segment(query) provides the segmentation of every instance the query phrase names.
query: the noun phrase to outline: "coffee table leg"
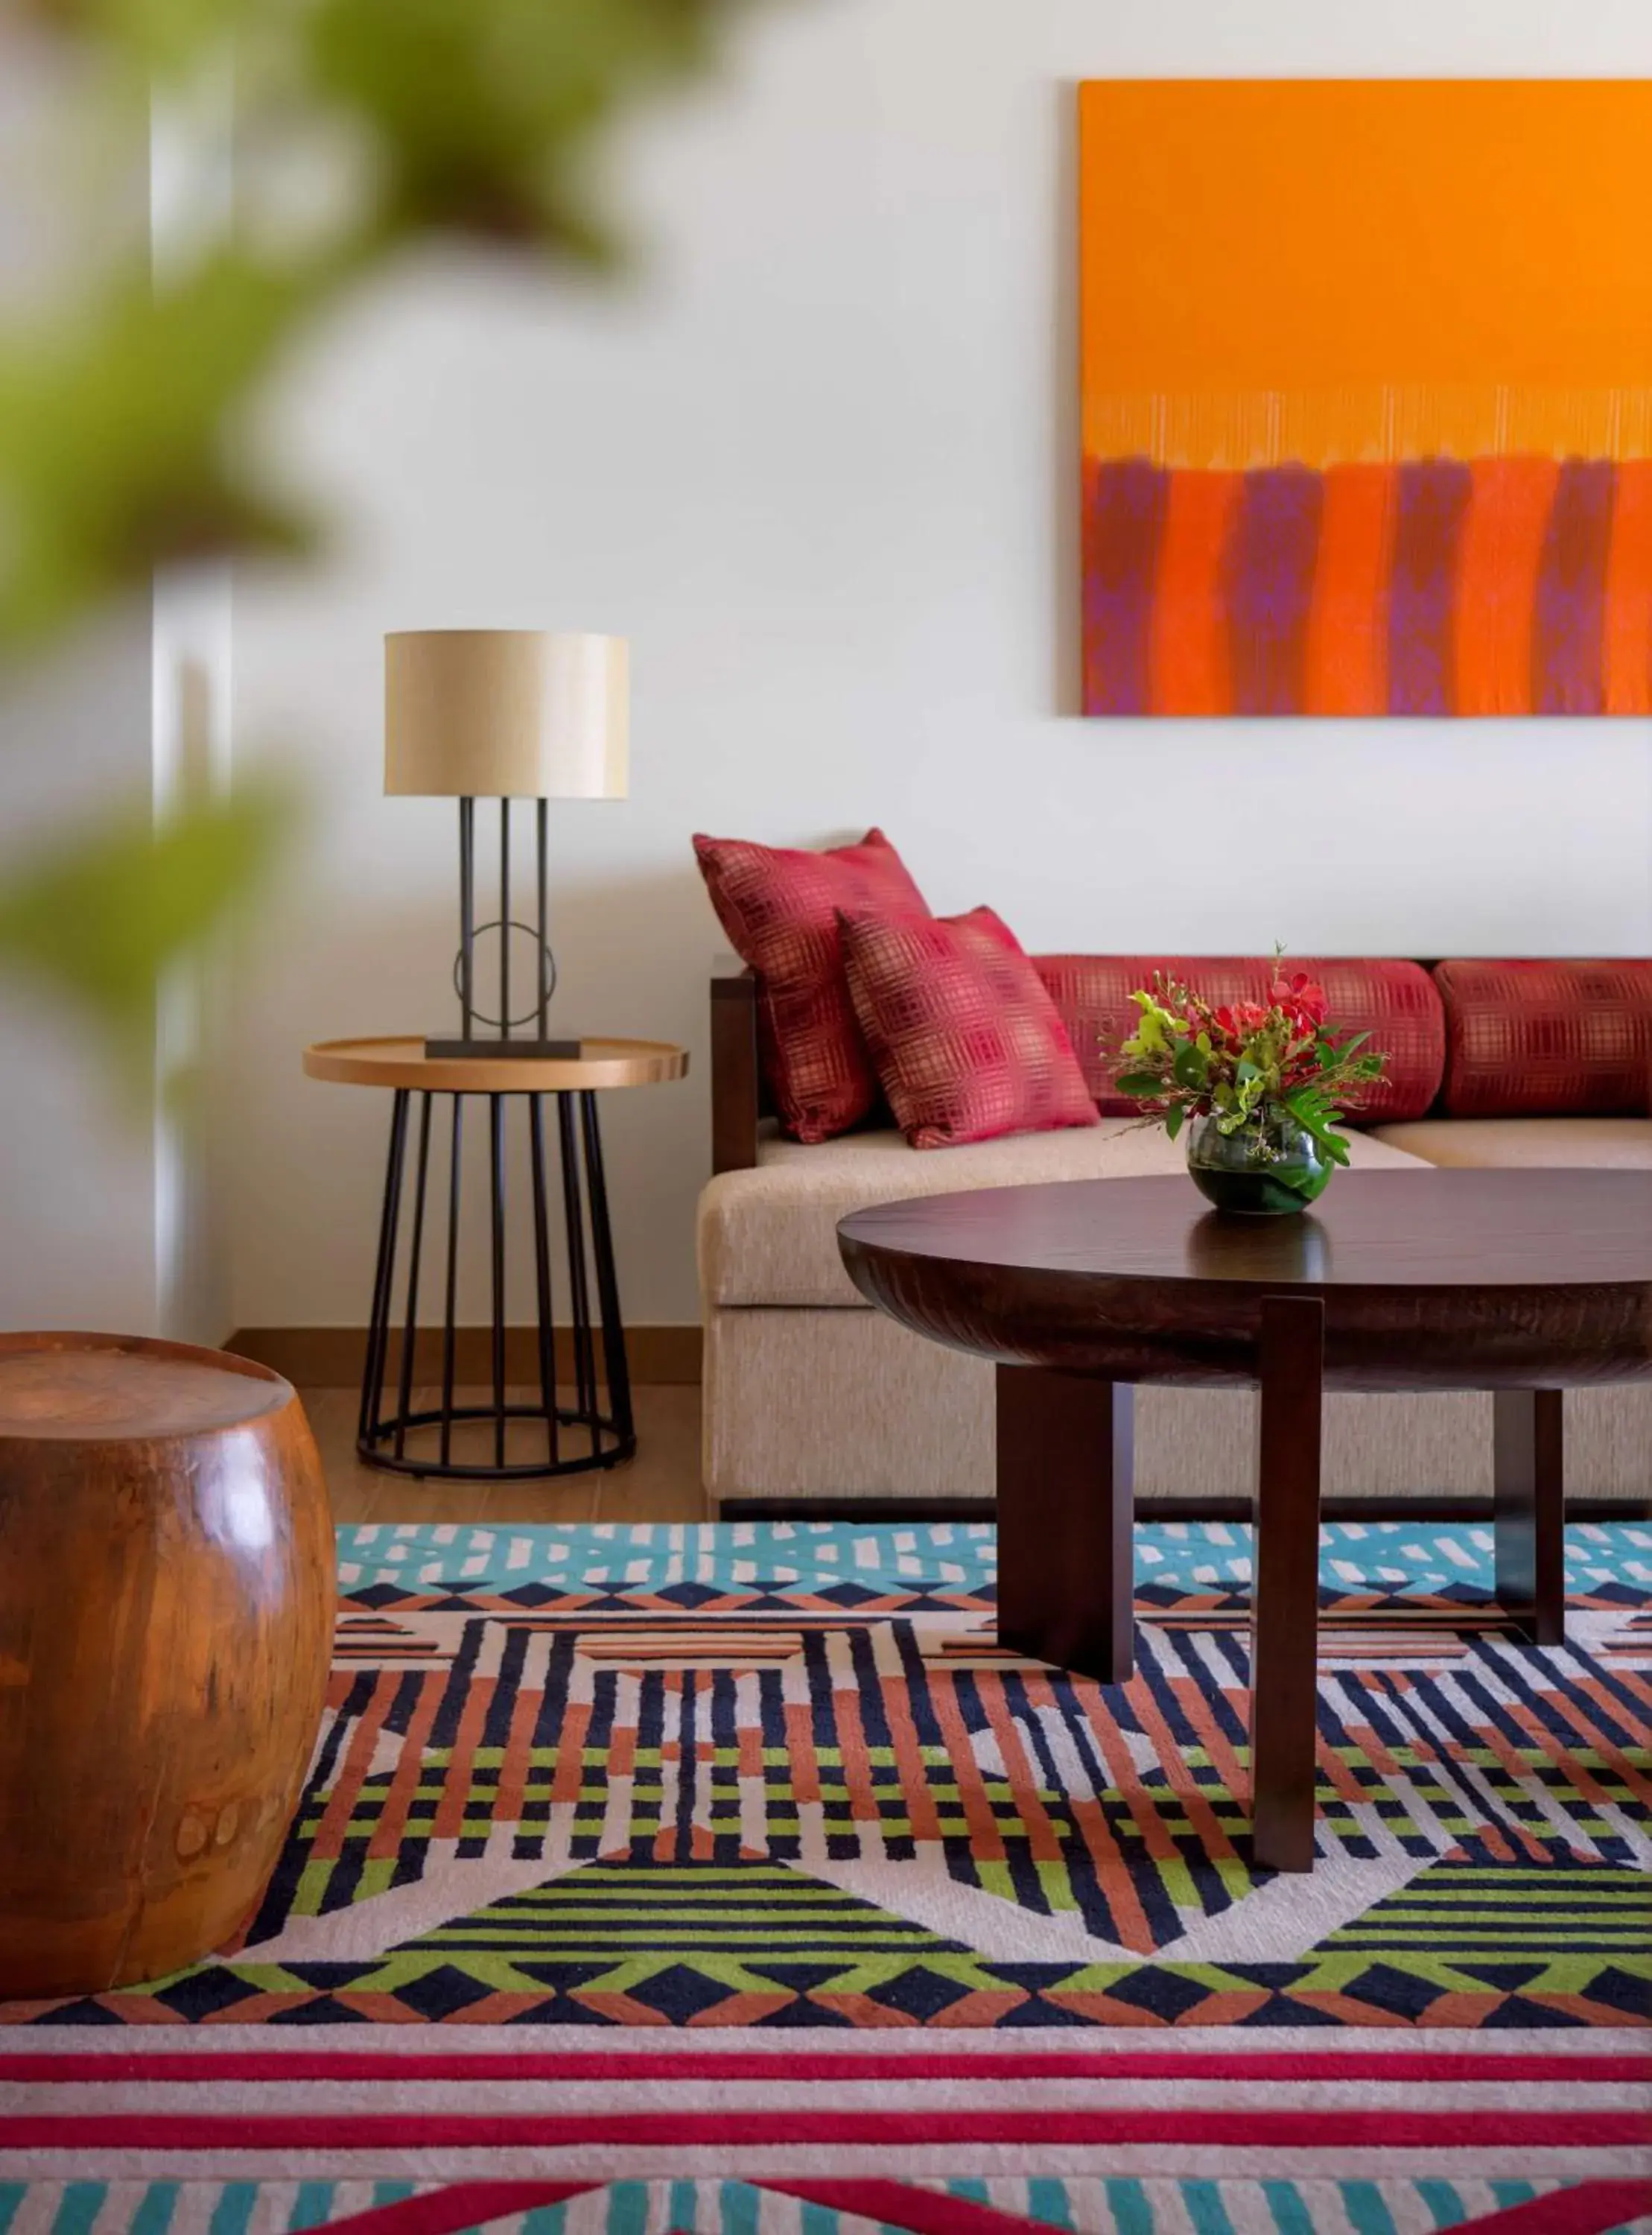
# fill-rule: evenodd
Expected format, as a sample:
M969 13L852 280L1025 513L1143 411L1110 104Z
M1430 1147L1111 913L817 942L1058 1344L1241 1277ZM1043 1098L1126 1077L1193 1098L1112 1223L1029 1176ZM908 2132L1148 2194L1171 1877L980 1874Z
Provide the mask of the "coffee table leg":
M1520 1634L1533 1643L1548 1647L1564 1643L1563 1393L1557 1389L1499 1391L1493 1399L1495 1574L1498 1601L1505 1609L1521 1615Z
M1318 1557L1324 1308L1319 1298L1268 1297L1261 1306L1256 1557L1252 1639L1251 1741L1253 1855L1257 1865L1283 1871L1309 1871L1314 1865L1317 1686Z
M999 1366L996 1377L996 1470L998 1553L998 1636L1002 1644L1077 1674L1111 1682L1126 1682L1133 1672L1133 1389L1130 1386L1028 1367Z

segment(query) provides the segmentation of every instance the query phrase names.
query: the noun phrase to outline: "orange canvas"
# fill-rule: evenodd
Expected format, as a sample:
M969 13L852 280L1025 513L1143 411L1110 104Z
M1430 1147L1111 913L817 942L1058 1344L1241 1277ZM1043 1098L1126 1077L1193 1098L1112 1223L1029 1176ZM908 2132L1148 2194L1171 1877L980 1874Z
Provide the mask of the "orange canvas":
M1081 88L1081 317L1084 463L1086 707L1095 713L1631 713L1652 712L1652 663L1642 641L1652 597L1642 477L1652 452L1652 84L1645 82L1091 82Z

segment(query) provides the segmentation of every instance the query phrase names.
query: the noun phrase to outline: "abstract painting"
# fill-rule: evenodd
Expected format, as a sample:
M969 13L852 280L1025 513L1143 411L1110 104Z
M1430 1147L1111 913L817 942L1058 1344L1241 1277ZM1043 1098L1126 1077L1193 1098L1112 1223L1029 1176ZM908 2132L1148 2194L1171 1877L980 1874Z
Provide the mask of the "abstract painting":
M1088 82L1080 88L1083 708L1094 716L1641 716L1652 713L1652 82Z

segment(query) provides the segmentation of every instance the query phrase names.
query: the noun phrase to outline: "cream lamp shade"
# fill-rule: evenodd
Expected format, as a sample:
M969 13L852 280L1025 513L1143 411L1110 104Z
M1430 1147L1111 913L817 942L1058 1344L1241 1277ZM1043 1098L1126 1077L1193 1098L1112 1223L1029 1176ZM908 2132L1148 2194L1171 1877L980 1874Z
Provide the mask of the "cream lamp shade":
M391 632L385 639L385 790L387 794L468 797L624 798L628 790L628 663L625 640L600 634L529 630L428 630Z

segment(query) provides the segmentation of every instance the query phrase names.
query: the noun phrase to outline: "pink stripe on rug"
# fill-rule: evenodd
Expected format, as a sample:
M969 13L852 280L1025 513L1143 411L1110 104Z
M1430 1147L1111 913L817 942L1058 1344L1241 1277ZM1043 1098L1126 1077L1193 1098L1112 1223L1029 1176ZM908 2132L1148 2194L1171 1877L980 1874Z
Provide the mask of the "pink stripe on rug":
M911 2235L1022 2235L1044 2225L967 2199L897 2182L875 2179L826 2181L766 2179L753 2185L840 2212L910 2231ZM1459 2235L1602 2235L1652 2211L1652 2180L1581 2183L1466 2224Z
M0 2119L0 2150L86 2148L177 2149L567 2147L605 2143L663 2146L806 2143L919 2146L947 2142L1112 2144L1198 2143L1224 2147L1436 2148L1484 2147L1628 2148L1647 2140L1648 2119L1639 2113L1361 2110L1220 2111L1202 2105L1184 2110L829 2112L724 2110L602 2114L428 2115L375 2113L350 2115L47 2115Z
M1652 2180L1585 2181L1467 2223L1459 2235L1607 2235L1609 2231L1652 2212Z
M20 2053L0 2059L0 2082L278 2083L283 2081L914 2081L1169 2080L1531 2084L1572 2082L1652 2081L1652 2055L1425 2054L1410 2049L1315 2053L1261 2049L1245 2053L1031 2053L994 2055L823 2054L800 2048L796 2052L609 2053L593 2055L522 2053L452 2055L351 2051L316 2053L193 2052Z

